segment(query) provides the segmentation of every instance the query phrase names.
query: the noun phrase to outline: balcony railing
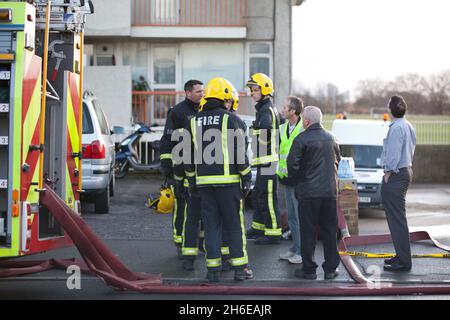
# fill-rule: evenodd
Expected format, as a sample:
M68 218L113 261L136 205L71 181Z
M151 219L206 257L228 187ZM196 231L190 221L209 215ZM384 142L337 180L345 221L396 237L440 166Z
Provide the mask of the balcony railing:
M168 110L173 106L185 98L185 92L157 91L152 91L148 92L140 91L133 91L132 102L132 112L134 123L143 123L147 125L165 125ZM245 93L240 93L240 99L238 113L240 115L255 115L254 104L251 98Z
M247 6L247 0L132 0L132 26L176 26L195 27L199 26L204 27L233 27L246 26Z

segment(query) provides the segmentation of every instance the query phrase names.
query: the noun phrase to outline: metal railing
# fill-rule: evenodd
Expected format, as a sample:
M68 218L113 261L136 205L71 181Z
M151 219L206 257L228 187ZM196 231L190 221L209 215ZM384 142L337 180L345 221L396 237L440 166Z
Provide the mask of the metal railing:
M235 27L246 26L247 6L247 0L132 0L132 26L183 26L192 27L196 26Z
M414 127L416 131L417 144L429 144L434 145L441 144L439 145L446 144L444 145L450 144L450 120L412 120L411 123Z
M164 125L166 121L168 111L171 107L180 102L185 98L185 92L165 91L133 91L132 96L132 114L134 123L143 123L150 126L159 125ZM245 93L240 93L240 98L238 114L243 115L254 115L254 104L251 98Z
M444 145L450 145L450 120L409 120L414 127L416 131L417 144ZM324 120L323 125L327 130L331 130L332 126L333 120Z

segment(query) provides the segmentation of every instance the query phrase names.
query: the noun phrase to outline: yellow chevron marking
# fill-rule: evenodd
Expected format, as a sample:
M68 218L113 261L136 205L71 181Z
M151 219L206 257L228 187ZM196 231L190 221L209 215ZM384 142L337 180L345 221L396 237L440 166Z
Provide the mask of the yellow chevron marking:
M23 157L22 161L25 162L28 155L30 145L37 125L39 120L40 112L40 85L41 81L37 81L34 89L32 99L30 100L30 104L23 126L23 140L22 153ZM40 73L39 79L41 75Z

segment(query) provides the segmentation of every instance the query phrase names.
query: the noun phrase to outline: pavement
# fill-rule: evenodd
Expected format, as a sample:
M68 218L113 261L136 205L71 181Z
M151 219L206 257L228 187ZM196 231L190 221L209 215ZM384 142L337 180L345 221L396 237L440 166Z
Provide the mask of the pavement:
M92 204L83 205L83 217L95 232L132 271L154 274L162 274L165 283L175 285L197 285L205 283L206 270L204 256L200 254L195 263L195 271L189 272L182 269L172 242L171 215L159 215L144 206L147 195L158 190L162 179L158 176L130 174L125 179L116 181L116 195L112 198L111 213L102 215L93 212L94 208ZM69 290L66 284L69 274L62 270L52 270L43 273L14 278L0 279L0 299L109 299L113 300L134 299L299 299L294 296L283 297L269 296L232 296L154 295L120 292L108 287L100 280L90 275L81 276L81 290ZM318 267L318 280L314 281L301 280L294 277L296 266L278 259L279 254L285 252L291 246L291 241L282 241L279 245L259 246L248 240L248 252L251 265L254 272L254 280L236 284L233 280L233 272L222 273L223 284L237 286L280 287L349 285L354 283L341 264L339 277L332 281L323 281L323 271ZM450 185L413 185L408 193L407 202L407 214L411 231L426 230L440 242L450 245ZM381 282L390 282L400 284L450 284L450 259L432 259L428 258L414 259L412 272L406 273L393 273L383 271L383 259L358 258L353 259L366 277L376 277ZM360 210L359 228L361 234L389 234L383 210ZM80 257L76 249L72 247L23 258L28 260ZM413 253L442 253L429 240L411 244ZM376 253L395 252L391 244L366 247L351 247L352 251L367 251ZM322 243L318 242L316 253L316 261L320 267L323 260ZM251 224L251 210L246 210L246 226ZM395 298L416 299L421 297L395 297ZM441 296L436 299L449 299L450 296Z

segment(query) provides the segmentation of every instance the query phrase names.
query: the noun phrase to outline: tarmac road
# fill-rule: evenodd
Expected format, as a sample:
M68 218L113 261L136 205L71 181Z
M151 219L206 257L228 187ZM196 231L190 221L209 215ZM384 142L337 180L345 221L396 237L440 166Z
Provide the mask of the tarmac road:
M206 271L203 254L196 261L196 270L192 272L183 271L172 242L171 215L156 215L144 205L148 193L157 191L161 182L160 176L130 174L124 180L117 180L116 196L112 200L110 214L101 215L93 212L93 205L87 205L83 207L84 218L93 229L125 263L131 270L155 274L162 273L165 281L175 284L198 284L204 282ZM41 274L0 280L0 299L81 299L85 300L108 299L114 300L143 299L236 299L240 300L255 299L304 299L305 297L265 296L212 296L190 295L153 295L118 292L104 285L102 281L89 275L83 275L81 279L81 290L68 290L66 283L69 275L60 270L52 270ZM450 185L414 185L408 193L408 218L411 229L429 230L441 243L450 244ZM278 255L289 247L291 241L284 241L278 246L257 247L249 240L248 245L249 258L256 278L243 284L233 284L232 273L223 273L224 284L248 286L323 286L331 285L331 281L324 281L319 267L318 272L319 280L312 283L296 279L293 274L296 267L278 259ZM427 283L450 283L450 259L415 259L413 269L410 273L401 275L382 272L380 281L388 282L416 284ZM380 210L360 210L360 234L373 234L388 233L384 212ZM75 248L66 248L24 259L63 258L80 257ZM382 259L355 258L355 261L364 273L369 267L375 265L382 269ZM412 245L414 253L440 252L426 241ZM392 245L377 245L370 248L355 248L355 250L378 252L393 252ZM405 297L382 297L388 299L449 299L450 296L407 296ZM341 265L341 275L333 282L345 284L354 283ZM322 260L322 250L320 242L316 252L318 265ZM246 225L251 223L251 212L246 212ZM306 297L313 300L321 297Z

